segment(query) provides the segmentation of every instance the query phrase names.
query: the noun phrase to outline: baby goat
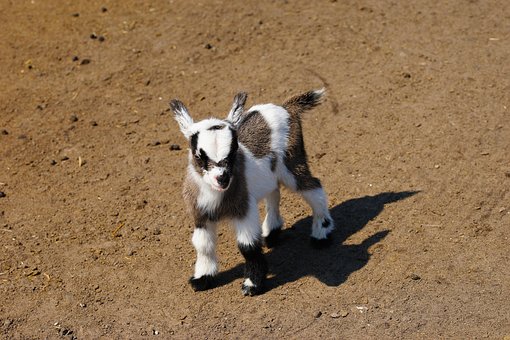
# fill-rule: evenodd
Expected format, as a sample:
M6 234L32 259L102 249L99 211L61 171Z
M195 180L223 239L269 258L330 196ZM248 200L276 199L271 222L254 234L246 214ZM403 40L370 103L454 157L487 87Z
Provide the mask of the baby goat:
M267 272L267 264L262 251L262 240L271 247L283 225L283 220L279 212L280 184L302 195L313 211L311 240L319 246L328 243L334 224L328 209L327 198L319 180L312 175L308 167L302 132L301 117L304 111L310 110L319 104L325 89L308 92L291 98L281 106L270 104L255 105L248 110L243 109L248 95L242 92L235 95L233 106L225 120L211 118L195 123L183 103L173 99L170 104L182 132L190 143L189 163L185 180L183 194L192 214L195 226L192 241L197 253L194 275L189 281L195 292L213 287L213 279L219 270L216 255L217 223L223 219L230 219L235 227L238 247L246 262L242 291L244 295L255 295L261 293ZM261 227L257 203L265 198L266 216Z

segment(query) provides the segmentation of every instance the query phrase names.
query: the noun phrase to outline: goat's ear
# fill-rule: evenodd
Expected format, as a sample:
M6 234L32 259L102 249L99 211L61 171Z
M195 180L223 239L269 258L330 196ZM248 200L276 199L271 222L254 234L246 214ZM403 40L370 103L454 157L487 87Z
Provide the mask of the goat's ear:
M248 94L244 92L240 92L235 95L232 107L227 117L227 120L231 122L234 126L238 123L239 123L241 116L244 111L244 106L246 102Z
M190 126L194 123L193 120L184 104L180 101L176 99L172 99L170 103L170 107L174 114L174 118L178 123L181 131L188 140L191 134L189 130Z

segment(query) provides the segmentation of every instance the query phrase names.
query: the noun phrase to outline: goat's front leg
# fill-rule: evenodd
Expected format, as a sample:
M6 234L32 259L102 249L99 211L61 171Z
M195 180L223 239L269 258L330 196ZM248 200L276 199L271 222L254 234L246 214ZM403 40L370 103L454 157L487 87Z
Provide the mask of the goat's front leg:
M213 285L213 278L218 272L218 267L216 254L217 232L217 226L215 222L208 221L204 223L197 223L193 234L192 241L197 253L197 259L195 265L195 269L194 276L189 280L190 284L195 291L202 291L211 288Z
M262 252L261 239L261 229L256 201L252 200L249 205L247 215L243 218L232 220L236 229L237 241L239 249L245 260L244 280L242 286L242 291L244 295L256 295L262 292L268 269L266 260Z

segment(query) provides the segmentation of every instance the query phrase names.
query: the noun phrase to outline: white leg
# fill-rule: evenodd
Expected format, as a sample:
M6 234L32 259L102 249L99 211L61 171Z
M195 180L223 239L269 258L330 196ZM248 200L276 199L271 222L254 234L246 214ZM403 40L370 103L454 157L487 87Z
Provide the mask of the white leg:
M194 290L204 290L210 288L211 284L211 280L218 271L218 267L216 254L217 232L217 224L212 222L207 222L204 227L199 227L195 228L192 239L192 242L196 250L197 258L195 265L195 269L194 276L189 280Z
M299 192L311 207L313 211L313 217L312 230L311 237L318 240L326 240L334 228L334 222L329 212L328 207L326 194L321 186L318 188Z
M278 188L270 193L265 199L265 204L266 216L264 221L262 225L262 236L266 237L270 235L271 231L281 229L284 223L279 211L280 193Z
M245 279L242 286L243 295L254 295L258 294L262 291L267 271L267 264L262 252L261 241L261 231L257 205L253 198L250 202L247 215L241 219L232 220L236 230L237 241L239 249L245 260L245 270L244 275Z

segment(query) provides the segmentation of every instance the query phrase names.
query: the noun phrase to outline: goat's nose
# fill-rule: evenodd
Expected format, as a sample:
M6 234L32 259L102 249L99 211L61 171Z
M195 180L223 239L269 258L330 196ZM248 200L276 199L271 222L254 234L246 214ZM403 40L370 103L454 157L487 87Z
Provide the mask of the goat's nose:
M226 187L224 186L228 185L230 179L228 174L226 173L222 173L221 175L217 176L216 177L217 182L223 187Z

